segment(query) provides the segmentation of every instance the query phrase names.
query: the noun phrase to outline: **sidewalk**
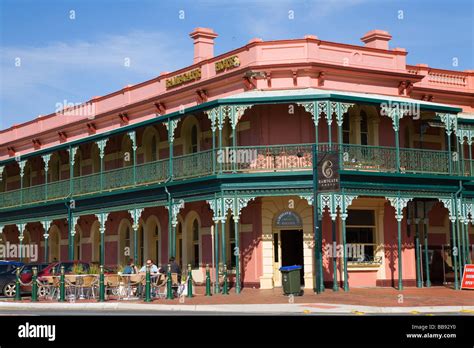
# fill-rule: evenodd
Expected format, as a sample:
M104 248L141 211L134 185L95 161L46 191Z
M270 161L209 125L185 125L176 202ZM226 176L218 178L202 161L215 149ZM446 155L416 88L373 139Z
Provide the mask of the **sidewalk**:
M354 315L377 314L410 314L415 315L440 313L467 314L474 315L474 306L433 306L411 307L381 307L338 304L327 305L322 303L292 304L236 304L202 305L164 304L152 304L124 302L108 302L100 303L96 302L64 303L51 302L47 303L39 303L23 302L21 303L11 302L0 303L0 316L3 311L25 311L32 314L36 310L64 311L65 310L86 311L108 310L152 311L159 315L162 311L181 312L200 312L200 314L212 314L216 313L237 314L259 314L266 315L297 314L330 314L339 315L343 314Z
M37 309L60 309L91 310L110 309L160 311L179 311L216 312L276 314L288 313L311 314L323 313L329 314L409 313L408 314L449 312L453 313L474 314L474 291L457 291L443 287L421 288L423 289L411 288L401 291L391 288L355 288L347 292L341 290L334 292L330 289L319 295L310 290L305 290L305 295L292 297L283 296L281 289L264 290L254 289L245 289L238 296L232 289L229 295L216 294L210 297L204 296L204 287L197 287L195 297L191 298L185 297L173 300L157 299L150 303L145 303L141 301L120 301L112 300L101 303L91 300L72 303L59 303L55 301L42 301L32 304L28 298L20 302L8 301L0 301L0 315L3 310L20 310L33 311Z

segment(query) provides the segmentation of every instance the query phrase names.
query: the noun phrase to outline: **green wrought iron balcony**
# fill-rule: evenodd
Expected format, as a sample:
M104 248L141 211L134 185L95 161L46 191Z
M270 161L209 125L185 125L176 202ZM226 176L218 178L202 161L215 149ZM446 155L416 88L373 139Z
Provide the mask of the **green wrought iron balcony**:
M134 165L59 181L0 193L0 208L8 208L55 200L126 189L161 183L167 180L171 173L174 181L219 174L250 173L260 173L302 171L310 172L312 168L312 144L290 144L288 145L244 146L206 151L174 157L172 161L172 171L169 167L170 160L166 159ZM409 174L423 174L453 176L472 176L474 162L463 158L455 161L449 152L418 149L400 148L399 153L399 169L397 163L397 149L393 147L367 146L345 144L340 147L341 169L348 171ZM329 144L318 144L321 150L329 148Z

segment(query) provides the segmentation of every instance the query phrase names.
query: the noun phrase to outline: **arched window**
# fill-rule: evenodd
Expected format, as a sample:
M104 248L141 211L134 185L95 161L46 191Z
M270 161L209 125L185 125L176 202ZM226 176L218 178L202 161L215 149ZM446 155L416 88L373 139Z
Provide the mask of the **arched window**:
M78 177L81 176L81 162L82 158L80 150L78 150L75 158L73 171L74 175L74 177Z
M231 217L229 223L229 247L230 265L233 269L236 265L236 263L235 254L234 256L236 246L235 239L235 225L233 217Z
M131 227L127 226L126 227L123 237L123 244L119 254L119 262L122 264L126 264L131 257L128 255L131 255L131 237L130 228ZM127 248L130 252L130 253L124 253Z
M30 187L31 185L32 177L31 173L32 174L31 164L29 163L25 165L23 176L23 187Z
M125 234L125 245L126 247L130 247L130 230L128 226Z
M368 120L366 112L362 110L360 114L361 119L360 124L360 133L361 145L368 145L369 134L368 129Z
M177 241L176 262L180 265L182 265L182 257L183 247L182 230L182 226L181 222L178 222L178 224L176 228L177 240Z
M159 255L159 235L158 226L155 226L154 234L155 244L155 258L154 262L157 264L159 263L159 259L158 261Z
M199 224L197 219L196 218L193 222L192 234L193 250L193 266L195 267L199 267L199 262L200 258L199 251Z
M232 146L232 142L233 140L232 138L233 134L230 122L225 122L223 127L222 134L222 145L225 146Z
M156 161L158 159L157 154L157 140L155 135L153 135L151 139L151 161Z
M54 153L51 157L50 160L49 171L49 182L52 182L61 180L61 164L60 157L58 153Z
M347 113L346 112L343 116L343 123L342 127L343 137L343 143L346 144L350 144L350 123L349 114Z
M81 254L81 236L79 232L76 232L74 238L75 255L74 259L77 260L81 260L82 255Z
M91 153L92 165L93 173L99 173L101 169L101 165L100 152L98 147L97 144L93 144L91 147Z
M143 228L144 227L140 226L138 232L138 238L140 245L138 249L139 253L139 255L138 259L142 266L145 262L144 257L144 237Z
M198 150L198 133L196 125L193 125L191 129L191 153L196 153Z

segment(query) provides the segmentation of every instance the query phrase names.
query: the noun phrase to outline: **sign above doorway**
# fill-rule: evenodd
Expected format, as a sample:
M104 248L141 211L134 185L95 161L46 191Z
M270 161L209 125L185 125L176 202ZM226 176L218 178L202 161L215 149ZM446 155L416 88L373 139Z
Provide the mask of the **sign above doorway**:
M300 216L296 213L292 211L284 211L278 215L275 221L275 227L287 228L291 227L292 228L301 228L302 226L302 221Z

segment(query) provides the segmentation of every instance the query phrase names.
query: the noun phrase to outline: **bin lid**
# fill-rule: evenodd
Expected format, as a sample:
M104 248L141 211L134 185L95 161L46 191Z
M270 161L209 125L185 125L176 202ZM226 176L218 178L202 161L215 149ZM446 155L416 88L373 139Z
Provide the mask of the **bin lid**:
M294 266L285 266L280 268L279 270L282 271L287 271L298 270L302 269L302 266L296 265L292 265Z

